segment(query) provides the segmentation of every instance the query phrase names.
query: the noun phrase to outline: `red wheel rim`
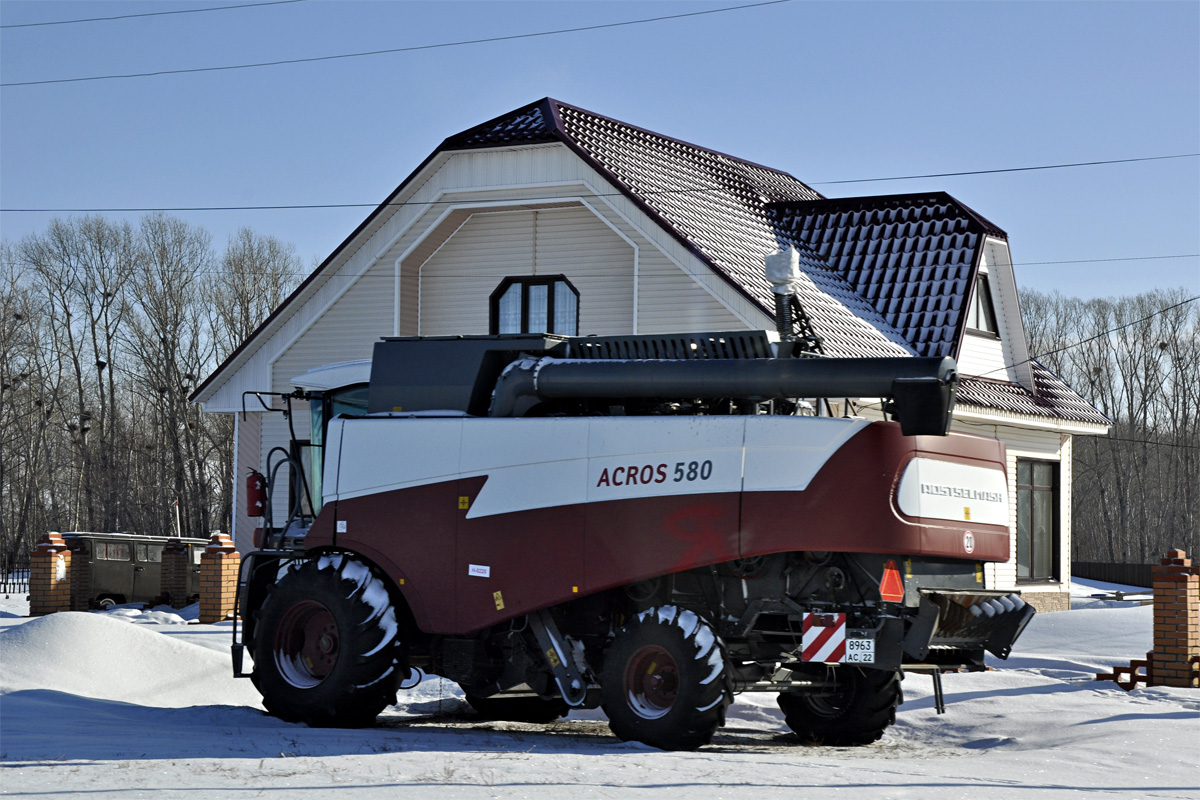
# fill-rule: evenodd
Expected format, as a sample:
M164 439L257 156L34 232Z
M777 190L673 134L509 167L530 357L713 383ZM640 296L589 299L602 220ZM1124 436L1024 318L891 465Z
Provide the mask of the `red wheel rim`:
M679 692L679 675L675 660L665 648L657 645L648 645L641 648L628 660L624 674L625 695L632 710L640 716L647 719L661 718L667 714L674 705Z
M331 673L337 662L340 650L340 640L337 624L331 612L323 604L309 600L296 603L285 612L276 631L274 646L274 660L280 674L287 682L299 688L310 688L317 685Z

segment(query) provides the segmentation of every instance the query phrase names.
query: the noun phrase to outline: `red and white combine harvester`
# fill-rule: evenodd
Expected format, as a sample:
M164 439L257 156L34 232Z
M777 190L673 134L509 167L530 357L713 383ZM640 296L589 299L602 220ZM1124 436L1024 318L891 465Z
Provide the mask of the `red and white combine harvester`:
M708 744L738 692L776 692L788 725L805 740L840 745L873 743L894 720L904 670L982 669L986 650L1003 659L1034 612L1015 593L984 590L984 564L1009 558L1009 509L1004 446L993 438L948 433L957 379L951 358L843 359L793 356L773 331L704 334L580 337L533 335L385 339L376 344L372 361L321 368L302 377L289 402L310 402L312 426L269 470L268 491L291 493L293 514L276 524L267 498L261 546L243 564L234 674L243 675L242 647L254 657L251 676L271 714L317 726L366 726L424 673L457 682L480 715L501 719L550 722L576 708L602 707L616 736L671 750ZM812 413L853 407L851 398L882 400L890 422Z

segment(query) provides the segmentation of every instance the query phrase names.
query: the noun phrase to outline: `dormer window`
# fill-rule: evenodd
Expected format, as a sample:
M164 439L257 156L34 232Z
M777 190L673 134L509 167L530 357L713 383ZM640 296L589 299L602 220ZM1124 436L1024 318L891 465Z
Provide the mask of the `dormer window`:
M969 330L987 333L998 336L999 332L989 285L988 274L980 272L977 276L967 320L967 326Z
M552 333L573 336L578 334L579 293L563 275L509 277L504 279L490 297L490 334L518 333Z

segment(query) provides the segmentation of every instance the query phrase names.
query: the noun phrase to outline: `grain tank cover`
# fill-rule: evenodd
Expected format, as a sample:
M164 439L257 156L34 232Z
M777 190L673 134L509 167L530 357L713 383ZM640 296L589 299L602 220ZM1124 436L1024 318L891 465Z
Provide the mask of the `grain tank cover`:
M386 338L376 343L371 364L368 412L451 410L477 415L486 415L495 384L503 368L522 354L541 356L565 355L567 338L549 334L512 335L443 337L398 337Z

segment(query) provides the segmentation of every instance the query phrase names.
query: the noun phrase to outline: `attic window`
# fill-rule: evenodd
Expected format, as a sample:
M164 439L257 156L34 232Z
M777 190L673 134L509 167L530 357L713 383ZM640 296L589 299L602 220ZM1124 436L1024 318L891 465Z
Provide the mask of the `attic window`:
M518 333L551 333L574 336L578 334L579 293L563 275L533 277L529 276L505 278L490 297L490 334Z
M998 335L999 333L989 285L988 274L980 272L977 276L967 321L967 326L970 330Z

